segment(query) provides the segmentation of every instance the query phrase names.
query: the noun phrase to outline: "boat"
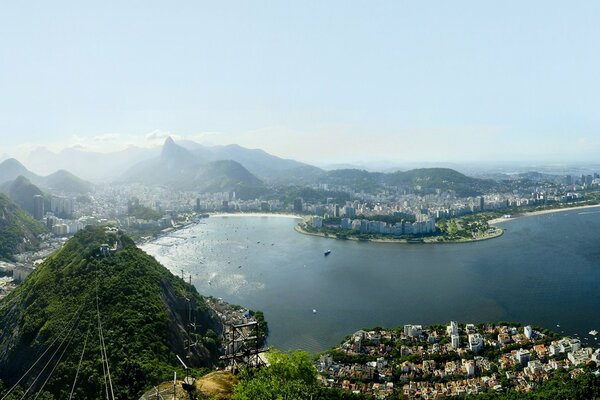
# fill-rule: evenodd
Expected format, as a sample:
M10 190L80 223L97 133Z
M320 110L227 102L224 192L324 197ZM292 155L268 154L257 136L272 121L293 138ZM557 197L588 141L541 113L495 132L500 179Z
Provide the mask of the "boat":
M327 250L324 252L324 256L328 256L331 252L331 250Z
M589 333L589 335L596 336L598 333L599 332L595 330L591 330Z
M318 312L316 311L318 310L314 309L312 310L313 314L316 314Z

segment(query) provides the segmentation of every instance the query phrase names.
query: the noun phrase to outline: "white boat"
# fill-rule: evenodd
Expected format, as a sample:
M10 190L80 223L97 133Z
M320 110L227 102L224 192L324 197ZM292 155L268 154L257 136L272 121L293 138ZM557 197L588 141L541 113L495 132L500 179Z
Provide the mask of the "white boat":
M591 330L589 333L589 335L596 336L598 333L599 332L595 330Z
M318 310L314 309L312 310L313 314L316 314L318 312L316 311Z

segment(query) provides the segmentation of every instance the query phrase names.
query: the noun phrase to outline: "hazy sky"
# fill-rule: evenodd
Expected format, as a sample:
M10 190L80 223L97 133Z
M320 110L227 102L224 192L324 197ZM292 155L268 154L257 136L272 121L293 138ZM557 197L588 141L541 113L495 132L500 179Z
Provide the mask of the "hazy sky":
M597 160L600 150L600 2L506 1L210 1L4 1L0 7L0 154L18 155L39 144L55 149L75 145L108 151L134 143L143 147L160 142L168 134L214 144L235 143L302 160L335 162L380 159L399 161L565 160L574 161Z

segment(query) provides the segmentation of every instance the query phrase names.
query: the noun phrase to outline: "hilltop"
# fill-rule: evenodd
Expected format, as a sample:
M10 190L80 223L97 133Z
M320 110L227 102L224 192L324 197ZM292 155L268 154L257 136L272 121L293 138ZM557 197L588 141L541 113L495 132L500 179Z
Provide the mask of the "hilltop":
M21 252L35 249L39 243L38 235L46 231L46 227L34 219L5 195L0 193L0 259L11 259L14 254Z
M33 184L52 191L74 193L82 194L91 192L94 188L93 184L80 178L65 170L59 170L47 176L41 176L34 173L29 170L22 164L17 159L11 158L0 163L0 184L16 180L20 177L24 177Z
M10 181L0 185L0 191L6 194L20 207L31 215L34 215L34 196L39 195L44 197L44 193L37 186L33 184L24 176L20 175L14 181Z
M17 383L32 393L43 388L58 398L67 398L78 370L79 378L75 385L76 398L101 398L106 389L103 368L109 369L115 398L124 399L136 398L151 385L167 380L180 365L176 358L178 354L192 367L206 367L214 365L218 356L221 324L194 288L173 275L153 258L136 247L132 240L120 232L100 227L87 227L72 238L58 251L45 260L19 287L0 303L0 377L8 388ZM194 322L196 329L191 338L197 345L186 351L186 327L194 331L190 324ZM99 250L105 242L109 248L108 252ZM108 363L103 363L102 354L107 357Z

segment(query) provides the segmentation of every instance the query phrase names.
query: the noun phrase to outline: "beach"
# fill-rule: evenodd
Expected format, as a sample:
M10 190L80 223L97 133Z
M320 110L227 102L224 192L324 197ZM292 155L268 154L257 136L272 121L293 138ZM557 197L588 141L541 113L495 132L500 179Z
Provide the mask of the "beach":
M600 208L600 204L593 205L585 205L552 209L544 210L540 210L515 214L511 214L510 217L506 218L505 217L495 218L488 221L488 224L493 225L503 222L513 220L518 218L529 217L548 214L558 213L568 211L579 210L583 210L593 208Z

